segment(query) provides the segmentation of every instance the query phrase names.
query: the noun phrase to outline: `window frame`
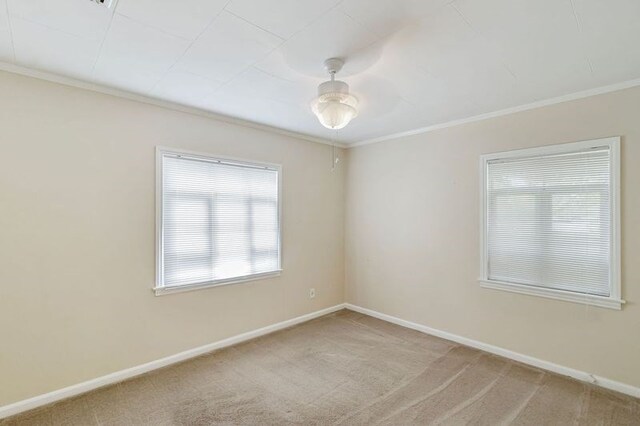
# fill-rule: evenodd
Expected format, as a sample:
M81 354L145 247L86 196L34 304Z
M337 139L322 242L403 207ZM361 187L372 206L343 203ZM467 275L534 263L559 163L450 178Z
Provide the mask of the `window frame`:
M480 188L480 273L479 283L481 287L485 288L572 302L619 310L625 302L622 298L620 257L621 249L620 210L620 136L606 138L508 151L481 155L479 164ZM611 196L610 227L610 269L609 273L610 293L609 297L586 294L563 290L530 286L522 284L492 280L488 278L488 188L488 163L495 160L524 158L575 152L604 147L610 149L610 192Z
M276 277L281 275L282 269L282 168L280 164L261 162L234 157L224 156L160 146L156 146L156 190L155 199L156 219L156 239L155 243L156 261L155 285L153 289L156 296L235 284ZM170 286L164 285L162 281L163 261L163 227L164 223L163 182L163 159L164 155L171 155L202 160L210 162L220 162L269 169L277 172L278 184L277 190L278 250L278 266L276 270L235 277L191 284L175 285Z

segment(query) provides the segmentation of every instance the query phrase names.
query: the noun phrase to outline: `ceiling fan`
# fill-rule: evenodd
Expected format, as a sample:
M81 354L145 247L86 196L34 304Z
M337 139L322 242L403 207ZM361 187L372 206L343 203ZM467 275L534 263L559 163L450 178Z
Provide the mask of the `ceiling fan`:
M318 95L311 105L312 110L324 127L335 130L345 128L358 114L358 99L353 95L349 93L349 86L346 82L335 79L335 74L341 70L344 64L344 60L337 58L331 58L324 61L325 68L330 75L330 80L321 83L318 87Z

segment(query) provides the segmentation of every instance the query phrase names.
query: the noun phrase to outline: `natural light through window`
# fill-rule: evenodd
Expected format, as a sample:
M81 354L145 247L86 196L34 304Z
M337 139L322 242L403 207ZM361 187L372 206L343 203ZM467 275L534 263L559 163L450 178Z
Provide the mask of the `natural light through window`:
M482 212L483 218L481 279L483 286L610 307L620 307L620 296L618 258L617 202L618 198L618 138L598 140L486 155L482 157Z
M202 155L162 150L158 150L158 277L156 290L179 289L223 284L257 278L278 273L280 269L279 172L278 166L215 158Z

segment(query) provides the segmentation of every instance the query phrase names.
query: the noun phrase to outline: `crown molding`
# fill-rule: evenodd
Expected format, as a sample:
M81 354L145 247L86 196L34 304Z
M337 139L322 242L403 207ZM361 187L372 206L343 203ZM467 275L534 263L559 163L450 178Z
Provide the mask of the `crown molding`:
M109 95L194 115L226 123L268 132L312 142L328 145L334 145L340 148L348 147L343 143L280 128L209 111L181 104L110 87L48 72L29 68L6 62L0 61L0 71L8 72L51 82L82 89Z
M194 115L226 123L277 134L326 145L334 145L339 148L348 149L376 143L398 139L465 124L489 119L566 102L640 86L640 78L573 93L478 115L383 136L350 143L335 141L238 118L172 102L119 89L39 70L29 68L6 62L0 61L0 71L17 74L122 98Z
M437 130L498 117L529 110L594 96L640 86L640 79L632 80L573 93L531 103L465 118L415 129L375 138L368 139L348 144L346 148L352 148L401 138L426 133Z

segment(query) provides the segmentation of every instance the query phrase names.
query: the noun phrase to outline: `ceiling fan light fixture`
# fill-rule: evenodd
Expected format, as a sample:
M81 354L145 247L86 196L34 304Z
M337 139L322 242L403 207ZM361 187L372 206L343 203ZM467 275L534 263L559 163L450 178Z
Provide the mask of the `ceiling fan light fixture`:
M348 84L342 81L335 80L335 75L342 67L343 61L339 59L333 58L325 61L325 65L331 76L331 80L321 83L318 87L318 97L313 101L311 106L312 110L322 125L327 128L336 130L344 128L351 120L357 116L358 99L349 93L349 88Z

